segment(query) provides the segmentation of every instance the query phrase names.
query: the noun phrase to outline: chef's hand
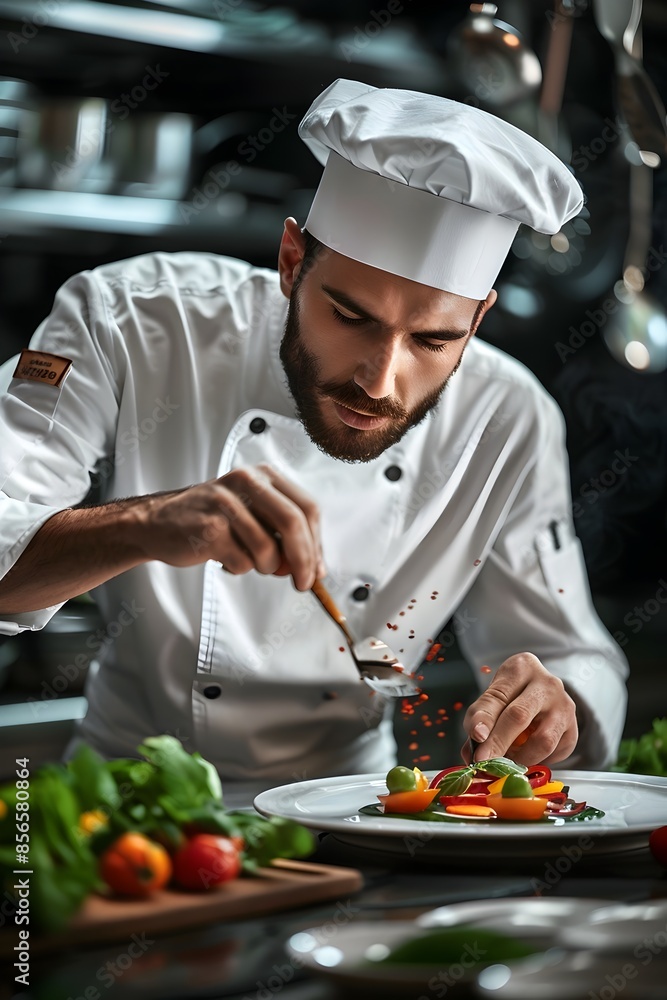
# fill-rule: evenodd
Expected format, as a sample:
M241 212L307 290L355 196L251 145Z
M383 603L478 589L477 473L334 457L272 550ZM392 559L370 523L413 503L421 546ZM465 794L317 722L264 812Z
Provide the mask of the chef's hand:
M263 574L292 575L296 588L303 591L309 589L317 578L327 575L322 558L318 508L312 498L269 466L263 465L238 468L219 478L175 492L153 495L144 515L145 540L143 544L148 556L176 566L190 566L212 559L220 562L228 573L243 574L254 569Z
M548 672L535 655L524 652L509 657L499 668L485 692L468 707L463 723L464 729L479 745L475 752L475 760L483 760L498 756L505 756L525 765L541 763L550 764L564 760L574 751L578 737L575 703L567 693L561 680ZM461 751L466 763L471 759L468 744Z

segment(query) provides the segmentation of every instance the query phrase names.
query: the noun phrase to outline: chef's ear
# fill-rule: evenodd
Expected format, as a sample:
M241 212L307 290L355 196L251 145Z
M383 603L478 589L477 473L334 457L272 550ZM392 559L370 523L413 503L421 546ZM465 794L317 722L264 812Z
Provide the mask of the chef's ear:
M299 272L305 251L305 236L295 219L290 217L285 220L284 229L279 251L278 262L278 269L280 276L280 286L283 293L287 298L291 297L295 281Z
M485 300L480 300L473 318L473 321L471 325L470 336L474 335L478 328L484 315L491 309L497 300L497 293L495 289L491 289Z

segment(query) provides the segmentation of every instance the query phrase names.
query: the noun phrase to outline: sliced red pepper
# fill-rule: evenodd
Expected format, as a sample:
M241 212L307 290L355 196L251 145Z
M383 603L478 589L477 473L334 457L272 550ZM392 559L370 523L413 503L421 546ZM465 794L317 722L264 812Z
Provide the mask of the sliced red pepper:
M564 791L552 793L548 796L547 809L548 811L552 811L552 809L560 809L567 803L567 795Z
M566 804L563 808L554 810L548 809L548 815L557 817L559 816L563 817L574 816L584 811L587 807L587 802Z
M537 788L551 781L551 770L545 765L534 765L525 772L524 776L529 782L533 788Z
M439 799L440 804L445 807L452 805L462 805L487 806L487 795L483 794L471 794L465 793L461 795L442 795Z

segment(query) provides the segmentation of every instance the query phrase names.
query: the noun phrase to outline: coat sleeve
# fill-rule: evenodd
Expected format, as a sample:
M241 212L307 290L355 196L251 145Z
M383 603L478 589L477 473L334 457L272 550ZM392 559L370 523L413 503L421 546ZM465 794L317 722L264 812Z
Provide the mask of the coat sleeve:
M44 320L30 341L30 349L67 357L73 365L61 389L29 380L12 378L17 359L11 359L0 372L0 579L8 573L38 530L56 513L79 504L89 493L93 474L102 456L112 454L124 360L116 329L109 317L108 305L93 274L87 271L72 278L58 291L51 314ZM0 634L15 634L26 629L42 629L61 605L0 619Z
M559 766L606 769L616 758L626 715L628 665L623 653L602 624L593 605L581 544L575 533L563 418L554 401L548 396L538 399L536 450L533 464L498 534L481 571L463 603L470 625L459 633L462 651L475 668L484 663L495 669L510 655L525 651L534 653L551 673L561 678L576 704L580 733L576 751Z

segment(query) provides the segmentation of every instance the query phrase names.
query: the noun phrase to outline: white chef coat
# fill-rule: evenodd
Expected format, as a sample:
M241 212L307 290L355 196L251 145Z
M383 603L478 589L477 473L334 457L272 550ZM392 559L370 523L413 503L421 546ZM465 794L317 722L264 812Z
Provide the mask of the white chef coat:
M34 534L56 512L81 503L94 483L99 501L176 489L223 475L237 466L267 462L316 498L321 508L323 544L330 588L356 636L377 635L397 651L410 671L417 667L445 622L458 612L460 644L482 687L490 678L479 666L497 668L508 655L528 649L563 680L578 704L582 735L570 765L606 767L615 757L625 719L627 663L593 609L579 540L574 535L562 413L531 372L513 358L473 337L437 409L376 460L351 465L326 456L311 443L295 413L278 354L287 308L275 272L221 256L186 252L147 254L76 275L59 290L52 313L35 332L30 348L71 358L74 365L62 388L12 378L0 402L2 453L0 457L0 576L15 563ZM87 684L88 710L79 734L106 756L133 755L144 736L168 732L215 763L227 788L252 789L315 776L387 769L395 760L390 706L361 683L338 632L310 594L296 591L288 578L225 574L214 561L184 570L154 560L112 579L94 592L105 620L104 660ZM44 627L57 606L0 621L4 634Z

